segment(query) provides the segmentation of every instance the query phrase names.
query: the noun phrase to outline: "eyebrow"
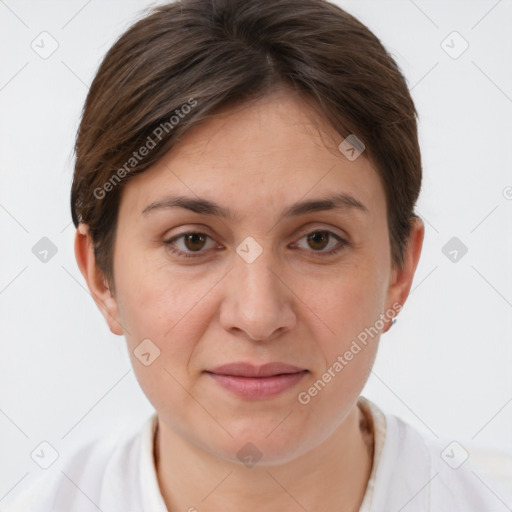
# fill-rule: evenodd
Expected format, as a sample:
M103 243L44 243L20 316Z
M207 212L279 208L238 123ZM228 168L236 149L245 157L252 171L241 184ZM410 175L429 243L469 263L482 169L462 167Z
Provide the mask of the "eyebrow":
M359 211L365 213L369 213L368 208L360 201L352 195L345 193L329 194L328 196L295 203L284 210L279 217L279 221L284 218L298 216L316 212L332 210L345 211ZM151 203L143 209L142 214L145 215L152 211L177 207L189 210L198 214L209 215L234 220L237 218L230 209L222 206L210 200L198 197L178 196L169 196L165 198Z

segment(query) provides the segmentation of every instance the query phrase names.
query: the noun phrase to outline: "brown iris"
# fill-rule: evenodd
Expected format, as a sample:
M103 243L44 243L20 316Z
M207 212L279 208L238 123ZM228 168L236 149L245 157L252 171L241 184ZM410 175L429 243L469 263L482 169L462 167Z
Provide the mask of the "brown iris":
M201 249L204 245L206 239L205 235L197 233L192 233L184 235L184 241L186 246L188 250L192 251L196 251Z
M329 238L329 234L327 232L323 231L318 231L320 232L315 232L308 235L308 242L313 249L317 249L319 250L325 248L325 247L328 243ZM315 244L319 244L318 243L323 246L321 247L315 247Z

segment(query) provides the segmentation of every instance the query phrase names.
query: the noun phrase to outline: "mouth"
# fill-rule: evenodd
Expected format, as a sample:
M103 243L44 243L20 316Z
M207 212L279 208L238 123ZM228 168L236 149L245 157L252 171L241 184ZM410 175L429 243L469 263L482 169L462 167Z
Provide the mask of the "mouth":
M256 366L249 363L238 362L217 367L211 370L205 371L206 374L222 387L227 390L240 397L248 399L266 399L276 396L293 387L310 371L296 366L278 362L273 362L260 366Z

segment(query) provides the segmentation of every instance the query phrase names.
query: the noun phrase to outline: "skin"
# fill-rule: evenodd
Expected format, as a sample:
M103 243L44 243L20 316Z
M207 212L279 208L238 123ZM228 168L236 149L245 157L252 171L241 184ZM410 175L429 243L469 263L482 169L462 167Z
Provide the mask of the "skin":
M129 182L122 195L114 253L115 296L110 292L95 261L87 225L79 225L74 246L78 265L112 332L125 336L138 382L158 413L158 432L155 445L155 462L161 491L169 510L232 511L260 510L279 511L358 511L373 464L359 424L362 414L356 403L373 365L381 333L373 338L306 406L298 402L298 393L307 390L350 346L354 339L396 303L406 303L423 244L424 226L419 218L414 224L402 268L395 268L391 261L384 189L375 169L364 154L351 162L336 149L342 139L298 97L282 89L256 102L223 111L186 133L178 145L155 165ZM259 364L277 360L309 370L298 385L272 398L257 401L237 397L214 382L204 371L235 360ZM318 198L333 192L350 193L367 207L368 213L355 209L320 211L277 221L282 210L296 201ZM157 209L143 216L144 207L170 194L205 197L227 207L238 217L234 221L177 208ZM142 365L132 352L147 337L160 348L160 356L149 366ZM164 241L189 231L206 234L209 238L188 243L184 237L174 241L175 248L200 256L187 258L173 254ZM264 250L256 260L248 264L235 250L250 235ZM246 467L236 454L249 441L263 454L254 467ZM350 242L332 257L325 253L340 244L335 237L308 242L308 233L327 230ZM391 326L385 320L382 333Z

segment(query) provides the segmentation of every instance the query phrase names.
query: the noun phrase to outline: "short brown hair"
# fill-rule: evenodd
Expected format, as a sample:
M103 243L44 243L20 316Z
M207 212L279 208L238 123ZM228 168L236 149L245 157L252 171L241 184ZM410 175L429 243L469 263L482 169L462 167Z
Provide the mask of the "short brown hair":
M218 110L267 95L279 86L287 86L308 99L342 138L354 133L366 146L365 154L374 164L385 189L392 262L401 267L421 184L421 160L417 134L416 111L404 78L395 62L372 32L347 12L324 0L179 0L156 8L128 29L109 50L99 68L88 93L75 143L76 161L71 193L72 218L76 227L80 221L89 226L94 245L97 263L114 291L113 250L122 188L130 179L155 163L176 144L182 134ZM141 157L136 150L149 146L150 139L155 145Z

